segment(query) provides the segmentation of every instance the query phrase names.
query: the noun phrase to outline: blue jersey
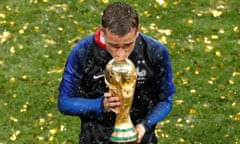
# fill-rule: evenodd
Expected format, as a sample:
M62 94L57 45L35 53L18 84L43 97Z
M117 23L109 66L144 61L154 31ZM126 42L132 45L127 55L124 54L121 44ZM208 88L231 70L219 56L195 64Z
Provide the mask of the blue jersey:
M94 34L78 42L72 51L66 63L59 89L59 96L58 105L61 112L68 115L76 115L80 117L82 126L81 125L80 143L103 143L108 144L114 123L115 115L113 112L106 112L103 108L103 93L109 91L104 81L104 71L106 63L112 58L109 53L105 50L104 45L99 41L98 34ZM137 70L137 80L133 103L130 114L132 120L135 125L141 123L144 125L147 131L143 139L142 143L157 142L154 132L155 127L158 122L164 119L171 110L172 106L172 96L175 92L175 88L172 79L172 68L169 54L167 48L158 41L150 37L140 33L136 41L134 50L129 57L135 65Z

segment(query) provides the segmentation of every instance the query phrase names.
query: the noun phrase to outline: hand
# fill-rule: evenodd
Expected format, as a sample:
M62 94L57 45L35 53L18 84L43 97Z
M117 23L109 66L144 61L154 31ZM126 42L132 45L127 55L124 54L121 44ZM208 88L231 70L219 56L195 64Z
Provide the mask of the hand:
M137 131L138 137L136 142L139 143L141 142L142 138L143 138L146 131L144 126L141 124L137 124L135 128L136 133Z
M104 93L104 98L103 102L104 108L106 111L112 111L117 114L119 113L120 99L119 97L114 95L115 94L109 93Z

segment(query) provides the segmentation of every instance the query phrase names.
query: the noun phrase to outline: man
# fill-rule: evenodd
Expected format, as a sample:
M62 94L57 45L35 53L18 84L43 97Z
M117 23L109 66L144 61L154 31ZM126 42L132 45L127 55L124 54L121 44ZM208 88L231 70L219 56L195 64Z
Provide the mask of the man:
M130 114L132 122L134 123L138 137L136 142L143 144L157 144L157 139L154 131L157 123L165 118L171 110L172 106L172 95L176 92L172 80L172 71L170 57L166 47L156 40L150 37L140 33L140 26L137 12L129 5L125 3L117 2L107 6L103 13L101 26L96 33L78 42L71 53L66 64L61 83L59 87L59 98L58 103L59 109L63 114L80 116L81 122L81 130L79 144L110 144L110 138L113 128L116 115L118 113L117 109L121 103L118 97L113 94L108 92L108 88L104 81L104 72L106 64L114 57L128 58L135 64L137 71L137 80L133 103Z

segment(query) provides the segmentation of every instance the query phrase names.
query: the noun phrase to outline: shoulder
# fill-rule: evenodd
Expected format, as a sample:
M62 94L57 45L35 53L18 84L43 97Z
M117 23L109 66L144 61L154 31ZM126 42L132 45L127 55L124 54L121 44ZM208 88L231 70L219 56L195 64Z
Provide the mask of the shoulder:
M168 57L169 53L167 47L162 43L156 39L147 35L141 33L140 35L143 39L145 42L147 46L147 52L149 56L154 60L152 61L157 61L167 58L168 60L169 55Z

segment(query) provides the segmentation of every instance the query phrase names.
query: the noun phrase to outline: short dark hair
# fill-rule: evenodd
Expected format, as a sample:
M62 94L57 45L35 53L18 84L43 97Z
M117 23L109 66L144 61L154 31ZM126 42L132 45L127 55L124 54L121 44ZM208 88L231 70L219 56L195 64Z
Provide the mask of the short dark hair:
M107 6L105 10L103 11L102 20L102 25L103 29L104 29L108 28L112 33L123 36L124 35L128 33L131 29L132 28L137 28L139 24L139 20L137 11L132 7L128 4L121 2L116 2Z

